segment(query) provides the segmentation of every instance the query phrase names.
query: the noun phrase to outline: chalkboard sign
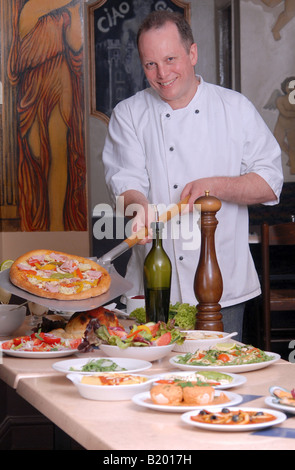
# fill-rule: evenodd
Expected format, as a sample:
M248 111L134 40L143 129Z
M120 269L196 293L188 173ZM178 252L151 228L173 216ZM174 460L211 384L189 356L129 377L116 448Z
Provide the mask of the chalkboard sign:
M190 4L177 0L127 0L123 1L113 0L100 0L88 7L89 41L90 91L90 107L91 114L107 122L115 105L122 100L147 87L147 83L140 62L136 44L137 31L142 21L153 10L169 10L180 12L190 22Z

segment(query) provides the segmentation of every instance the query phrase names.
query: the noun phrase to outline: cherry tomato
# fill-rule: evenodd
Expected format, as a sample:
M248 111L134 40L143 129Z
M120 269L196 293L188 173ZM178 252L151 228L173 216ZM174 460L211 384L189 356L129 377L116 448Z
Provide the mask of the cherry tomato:
M162 346L170 344L172 337L170 332L166 332L156 340L156 344L159 346Z
M230 361L229 360L229 356L226 354L223 353L218 355L218 360L220 360L225 363L226 362Z

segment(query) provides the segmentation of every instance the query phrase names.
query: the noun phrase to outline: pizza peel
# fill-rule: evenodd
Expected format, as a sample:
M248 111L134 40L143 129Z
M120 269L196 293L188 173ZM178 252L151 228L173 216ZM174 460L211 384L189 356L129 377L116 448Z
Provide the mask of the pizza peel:
M132 284L119 274L112 263L115 259L138 243L142 239L147 235L147 228L143 228L126 239L114 248L98 259L96 262L107 270L111 276L111 285L109 290L104 294L88 299L72 301L70 300L65 301L45 298L37 296L19 288L10 282L9 269L0 272L0 286L10 293L26 300L46 307L52 311L63 312L79 312L91 310L107 304L124 294L131 289ZM159 216L159 221L166 222L177 215L181 213L181 205L187 204L189 196L173 206Z
M46 307L52 311L61 312L79 312L91 310L110 303L114 299L122 295L132 287L132 284L117 273L116 270L112 271L111 276L112 282L109 290L104 294L88 299L72 301L68 300L65 301L45 298L29 293L13 285L10 280L9 275L9 269L6 270L0 273L0 286L12 294L26 300Z

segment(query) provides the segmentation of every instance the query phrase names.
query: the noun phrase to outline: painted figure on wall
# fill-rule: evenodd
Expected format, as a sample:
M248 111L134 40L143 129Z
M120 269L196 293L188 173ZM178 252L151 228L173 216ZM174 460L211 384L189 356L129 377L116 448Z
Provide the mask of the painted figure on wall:
M272 29L273 36L275 40L280 40L281 36L280 32L295 16L295 0L284 0L282 3L282 0L261 0L265 5L272 8L284 3L284 9L279 15Z
M266 109L279 111L279 115L273 132L281 148L288 156L288 165L290 168L290 173L295 175L295 104L291 96L294 91L295 77L288 77L281 83L281 90L275 90L264 107Z
M34 231L87 230L86 179L85 151L84 147L83 70L83 43L81 12L81 0L15 0L13 37L8 64L8 74L11 84L16 87L17 95L19 164L18 164L19 211L21 220L21 229L25 231Z

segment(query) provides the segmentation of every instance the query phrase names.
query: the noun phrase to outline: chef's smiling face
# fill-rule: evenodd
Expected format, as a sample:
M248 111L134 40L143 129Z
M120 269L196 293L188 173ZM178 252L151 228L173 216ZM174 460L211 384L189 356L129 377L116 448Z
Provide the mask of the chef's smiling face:
M176 25L172 22L168 22L160 28L146 31L141 34L138 46L141 60L147 79L150 85L159 95L165 102L169 103L172 109L178 109L187 106L196 92L198 84L194 69L197 62L197 47L195 43L187 47L182 41Z

